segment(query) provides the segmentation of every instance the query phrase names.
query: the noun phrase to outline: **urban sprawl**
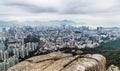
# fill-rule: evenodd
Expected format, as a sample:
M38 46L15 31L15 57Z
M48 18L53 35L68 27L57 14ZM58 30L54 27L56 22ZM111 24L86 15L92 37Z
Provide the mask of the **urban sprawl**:
M94 48L98 46L102 43L104 42L105 43L110 41L115 40L120 37L120 28L114 27L97 27L96 29L92 29L87 26L76 27L68 25L62 25L58 26L49 27L43 26L38 26L34 27L30 26L18 27L19 26L9 27L5 27L0 29L0 71L6 71L9 67L13 66L19 62L33 55L35 55L38 53L43 53L51 51L58 51L63 48L79 48L77 49L86 48Z

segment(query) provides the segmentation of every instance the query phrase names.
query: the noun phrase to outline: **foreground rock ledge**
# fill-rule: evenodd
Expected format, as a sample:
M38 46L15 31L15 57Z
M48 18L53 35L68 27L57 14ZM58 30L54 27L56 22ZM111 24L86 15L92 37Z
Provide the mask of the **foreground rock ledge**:
M21 62L14 66L8 69L8 71L104 71L106 70L105 63L106 65L106 61L105 57L99 54L94 54L78 55L74 56L71 54L67 54L59 52L54 52L49 54L43 55L32 57L26 60Z
M106 70L109 71L120 71L119 68L119 67L112 65Z

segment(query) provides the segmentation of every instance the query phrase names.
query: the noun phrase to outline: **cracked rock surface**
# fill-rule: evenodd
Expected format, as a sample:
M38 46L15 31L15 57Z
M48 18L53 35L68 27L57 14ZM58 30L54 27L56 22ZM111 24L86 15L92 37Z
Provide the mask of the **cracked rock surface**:
M105 57L99 54L94 54L78 55L74 56L71 54L67 54L59 52L54 52L44 55L35 56L25 60L12 67L7 70L10 71L105 71L106 69L105 64L106 66L106 61Z

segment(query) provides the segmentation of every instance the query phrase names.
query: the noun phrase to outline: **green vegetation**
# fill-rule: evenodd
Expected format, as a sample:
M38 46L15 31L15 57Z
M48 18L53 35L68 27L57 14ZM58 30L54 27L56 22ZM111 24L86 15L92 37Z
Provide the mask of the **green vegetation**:
M75 48L70 48L66 47L61 49L60 50L60 51L66 53L70 53L74 55L79 55L83 54L83 51L79 50L81 49Z
M120 39L119 39L105 43L103 43L99 46L95 48L85 48L81 50L86 54L87 53L91 53L92 54L97 53L101 54L105 56L107 61L107 67L111 65L112 64L116 65L116 66L120 67Z
M84 52L80 50L76 50L75 53L75 54L80 55Z
M28 35L27 38L24 39L25 44L26 43L31 42L39 42L39 37L35 35Z
M114 40L106 43L102 43L101 46L106 47L111 47L115 49L120 49L120 39L116 39L118 40Z

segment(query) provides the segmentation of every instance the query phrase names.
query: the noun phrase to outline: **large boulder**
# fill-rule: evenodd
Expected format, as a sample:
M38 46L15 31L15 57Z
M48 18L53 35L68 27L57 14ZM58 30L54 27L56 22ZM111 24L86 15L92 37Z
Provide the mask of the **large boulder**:
M49 54L43 55L41 55L33 57L30 58L25 60L26 61L23 61L12 67L7 70L10 71L105 71L106 69L105 64L106 66L106 61L105 57L99 54L94 54L78 55L74 56L71 54L67 54L59 52L54 52Z
M119 67L112 65L106 70L109 71L120 71L119 68Z

